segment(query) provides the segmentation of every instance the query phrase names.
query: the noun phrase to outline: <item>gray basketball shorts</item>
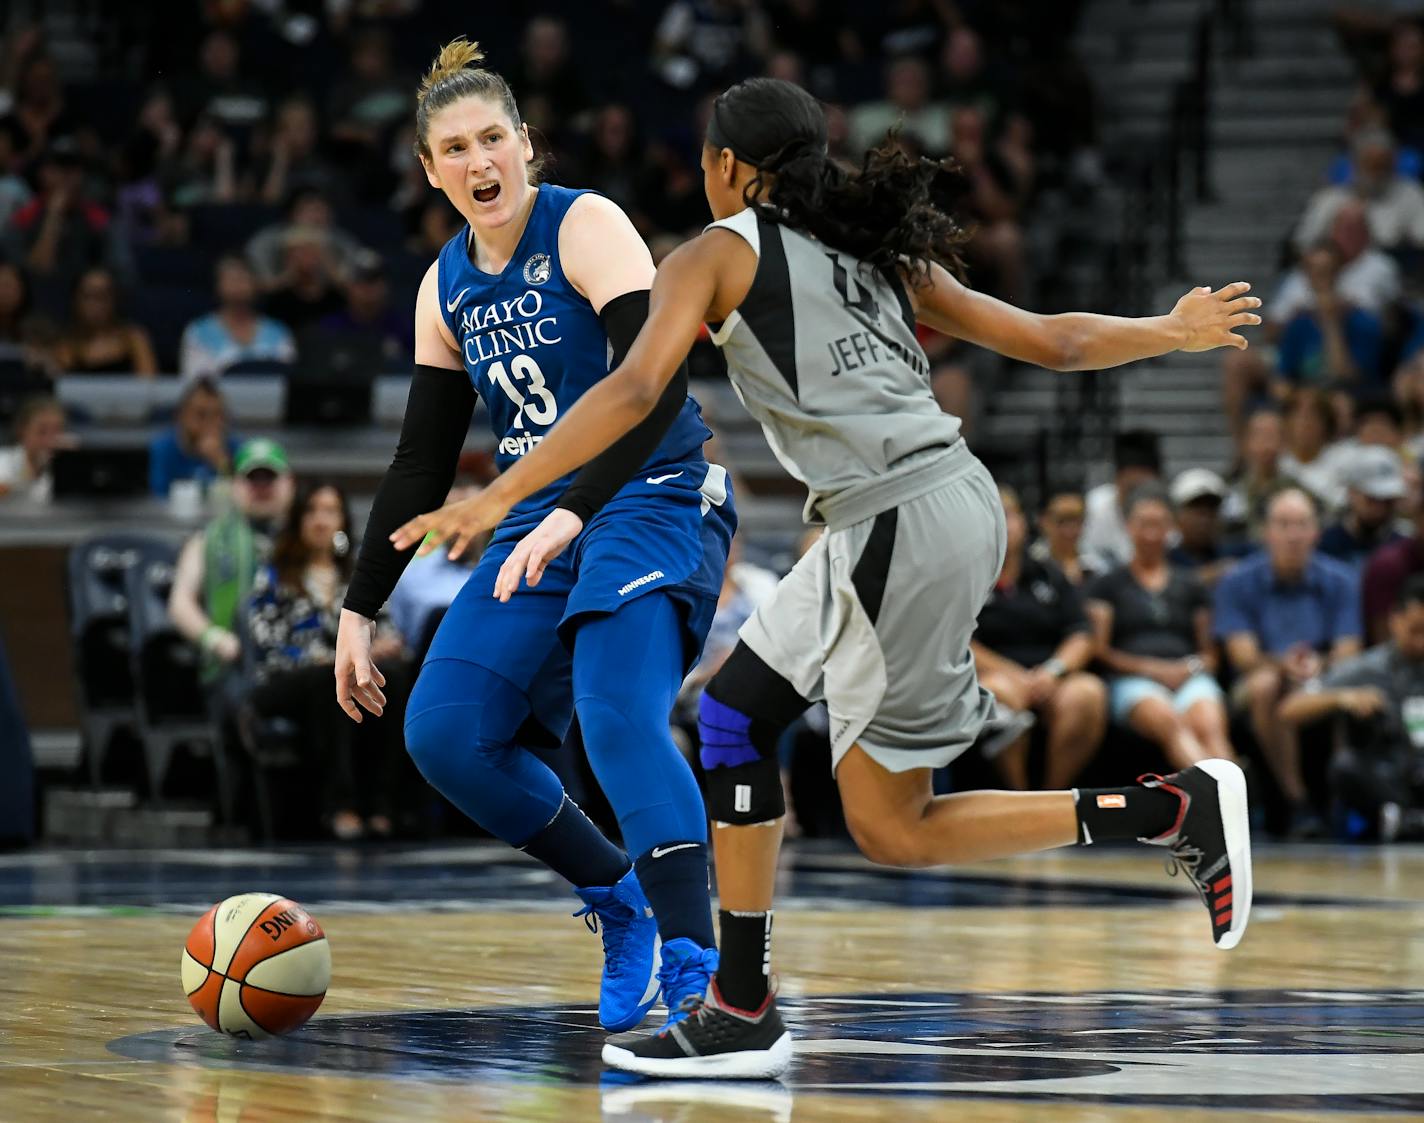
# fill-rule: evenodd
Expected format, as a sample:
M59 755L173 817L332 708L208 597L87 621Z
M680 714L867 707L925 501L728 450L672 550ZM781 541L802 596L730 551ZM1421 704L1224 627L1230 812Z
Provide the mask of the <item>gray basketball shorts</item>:
M967 456L968 463L938 487L858 523L827 530L740 630L740 638L809 701L825 701L829 712L833 771L854 743L889 771L942 767L972 744L993 707L992 696L979 686L969 646L978 616L1001 570L1006 544L1005 520L994 480L980 462Z

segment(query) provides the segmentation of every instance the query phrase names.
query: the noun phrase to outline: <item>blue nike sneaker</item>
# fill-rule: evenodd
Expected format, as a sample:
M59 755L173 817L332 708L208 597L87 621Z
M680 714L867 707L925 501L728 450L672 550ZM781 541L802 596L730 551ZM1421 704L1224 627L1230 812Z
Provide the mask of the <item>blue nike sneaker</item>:
M687 1017L688 1013L707 993L710 982L719 965L719 951L715 948L703 948L690 938L676 938L663 944L661 951L661 966L658 973L662 996L668 1010L668 1019L664 1030Z
M613 886L576 889L576 893L584 902L584 908L571 915L583 918L591 933L601 931L605 957L600 989L599 1018L601 1025L611 1032L621 1032L637 1026L657 1000L660 990L660 977L655 973L657 926L634 871L630 870Z

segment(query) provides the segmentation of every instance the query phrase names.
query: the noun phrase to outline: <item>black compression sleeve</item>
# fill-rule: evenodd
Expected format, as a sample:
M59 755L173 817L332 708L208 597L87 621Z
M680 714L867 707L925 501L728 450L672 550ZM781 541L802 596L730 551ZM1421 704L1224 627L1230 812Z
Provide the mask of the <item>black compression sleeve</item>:
M400 437L393 460L376 493L357 562L343 606L373 619L390 595L417 547L397 552L388 536L410 519L442 505L452 485L477 398L466 372L417 364L412 380Z
M574 513L585 523L626 483L633 477L657 447L678 416L688 392L688 368L683 361L652 411L646 418L606 450L585 465L556 504ZM624 294L608 302L599 314L612 350L610 370L615 369L627 354L648 316L650 294L647 289Z

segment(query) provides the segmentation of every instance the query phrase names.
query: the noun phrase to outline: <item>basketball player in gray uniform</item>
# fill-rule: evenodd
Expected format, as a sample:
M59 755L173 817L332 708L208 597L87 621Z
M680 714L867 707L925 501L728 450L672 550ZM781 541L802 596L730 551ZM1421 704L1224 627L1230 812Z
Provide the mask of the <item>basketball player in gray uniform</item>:
M629 1045L605 1044L604 1062L627 1071L670 1077L767 1077L784 1072L793 1052L770 985L771 904L784 807L775 750L779 733L814 701L825 700L831 720L832 759L849 829L863 852L877 863L913 867L973 861L1108 838L1137 840L1169 848L1168 869L1185 871L1206 904L1216 946L1233 948L1246 927L1252 896L1245 782L1237 765L1217 759L1124 788L934 795L930 775L972 745L992 706L978 684L968 642L1003 560L1006 528L994 481L961 440L959 420L940 411L931 392L928 363L914 335L916 321L1023 361L1059 369L1098 369L1175 351L1247 346L1235 329L1261 322L1245 283L1188 292L1167 316L1132 319L1085 314L1037 316L967 289L949 273L965 235L931 198L939 166L881 148L852 173L827 160L825 116L809 93L781 80L751 79L724 92L715 102L703 154L705 189L716 221L659 267L649 320L619 369L588 391L534 450L479 496L414 520L394 536L398 546L449 541L455 554L515 502L594 457L646 417L706 321L727 358L730 379L783 465L809 488L806 517L826 532L741 630L740 642L706 689L699 720L720 898L720 965L708 992L678 1025ZM515 549L496 582L495 596L507 600L524 579L531 586L568 541L536 531Z

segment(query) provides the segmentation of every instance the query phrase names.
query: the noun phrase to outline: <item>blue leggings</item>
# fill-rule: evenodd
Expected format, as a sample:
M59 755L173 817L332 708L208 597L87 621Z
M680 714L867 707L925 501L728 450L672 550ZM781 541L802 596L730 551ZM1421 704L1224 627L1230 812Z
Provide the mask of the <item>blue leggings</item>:
M671 739L668 718L681 681L685 659L683 626L678 605L663 593L650 593L620 607L614 614L592 618L577 630L573 656L574 699L589 762L619 820L627 850L633 857L670 840L707 841L703 801L690 767ZM510 845L523 846L555 818L565 795L555 773L515 738L532 711L526 693L491 669L461 659L437 658L426 662L407 706L406 737L408 751L427 780L472 819Z

